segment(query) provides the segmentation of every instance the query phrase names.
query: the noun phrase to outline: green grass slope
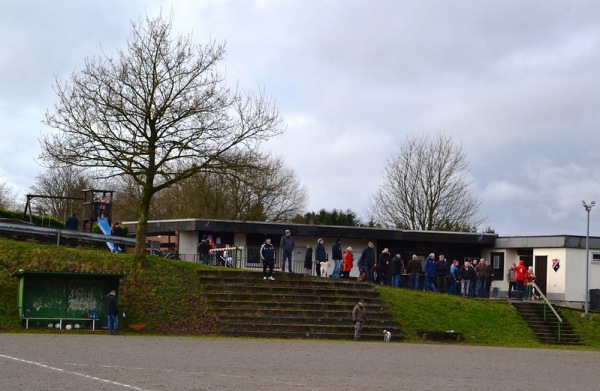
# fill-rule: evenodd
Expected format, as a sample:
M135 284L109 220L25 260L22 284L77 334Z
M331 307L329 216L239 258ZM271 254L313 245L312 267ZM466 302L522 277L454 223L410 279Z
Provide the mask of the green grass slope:
M200 265L178 261L166 260L151 256L142 268L137 269L131 254L114 254L107 251L81 248L58 247L54 245L32 243L0 238L0 331L22 331L17 306L18 285L16 279L9 275L21 269L37 271L124 273L128 274L121 282L119 297L119 309L127 314L121 321L121 329L126 330L128 324L144 324L145 328L140 332L151 333L190 335L215 334L218 330L216 320L208 310L208 305L202 293L202 286L196 276Z

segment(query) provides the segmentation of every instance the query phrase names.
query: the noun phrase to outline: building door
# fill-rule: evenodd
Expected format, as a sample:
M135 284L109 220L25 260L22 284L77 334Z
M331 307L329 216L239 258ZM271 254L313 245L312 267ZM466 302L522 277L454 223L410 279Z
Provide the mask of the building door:
M535 256L535 263L534 270L536 277L536 283L543 293L545 296L547 292L547 266L548 256Z

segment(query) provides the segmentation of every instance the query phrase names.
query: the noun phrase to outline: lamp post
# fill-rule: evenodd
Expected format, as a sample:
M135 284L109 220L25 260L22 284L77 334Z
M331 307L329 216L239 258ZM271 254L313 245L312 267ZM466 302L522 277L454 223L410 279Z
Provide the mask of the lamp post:
M582 200L582 204L585 209L587 213L587 222L586 245L586 277L585 292L584 315L587 319L588 316L589 304L589 229L590 213L595 204L595 201L593 201L589 204Z

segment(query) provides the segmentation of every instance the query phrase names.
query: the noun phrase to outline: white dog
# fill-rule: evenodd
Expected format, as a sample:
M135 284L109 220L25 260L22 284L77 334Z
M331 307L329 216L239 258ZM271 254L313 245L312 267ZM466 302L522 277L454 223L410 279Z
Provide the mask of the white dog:
M329 260L325 262L321 262L320 265L320 271L321 277L323 277L327 278L328 276L328 272L330 264Z
M386 330L383 330L384 338L384 342L390 342L391 338L391 332Z

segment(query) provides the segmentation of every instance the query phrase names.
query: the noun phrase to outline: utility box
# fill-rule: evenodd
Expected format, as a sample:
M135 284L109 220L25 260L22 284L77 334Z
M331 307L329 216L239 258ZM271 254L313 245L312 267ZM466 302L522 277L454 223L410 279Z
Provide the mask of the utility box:
M591 310L600 311L600 289L590 289L589 293L590 301L590 308Z

